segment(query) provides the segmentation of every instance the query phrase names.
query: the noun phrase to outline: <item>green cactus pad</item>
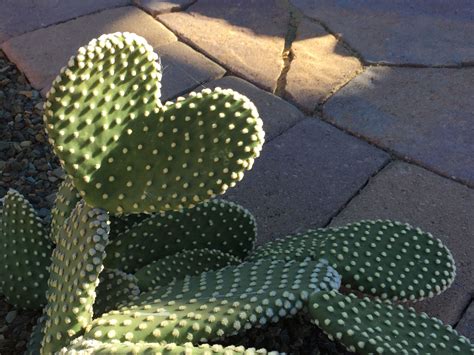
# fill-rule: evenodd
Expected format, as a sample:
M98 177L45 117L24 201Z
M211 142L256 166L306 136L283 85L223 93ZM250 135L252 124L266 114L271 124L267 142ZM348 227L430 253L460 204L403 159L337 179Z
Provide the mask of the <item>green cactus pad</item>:
M136 225L132 228L118 236L108 247L108 256L105 262L106 267L120 269L129 273L134 273L148 264L167 256L184 250L201 249L205 248L218 249L224 252L232 254L240 258L246 257L253 248L256 237L256 223L251 213L239 205L223 200L212 200L201 204L191 209L163 212L152 216Z
M324 257L341 275L344 287L376 296L382 299L403 300L418 300L439 294L450 286L455 276L455 265L451 254L441 241L429 234L405 224L389 221L361 221L343 227L313 230L269 243L259 249L251 256L250 260L262 258L274 258L288 260L309 257L316 260Z
M46 301L47 280L51 261L52 245L48 237L48 231L30 203L17 191L10 189L4 197L3 211L0 220L0 281L2 292L8 302L20 308L33 309L39 309L45 305Z
M285 262L277 260L262 260L254 263L245 263L235 267L228 267L218 271L212 271L174 282L167 287L160 287L144 293L119 310L112 311L95 320L87 328L84 337L101 341L110 341L114 339L120 341L173 342L179 344L190 342L194 344L238 333L242 330L277 321L282 317L295 314L302 308L310 293L339 287L339 275L324 261Z
M102 342L95 340L80 338L75 339L67 348L62 349L56 354L61 355L84 355L95 354L99 355L118 354L145 354L193 355L210 355L215 354L236 355L240 354L245 355L277 355L279 352L268 352L264 349L257 350L252 348L245 348L242 346L227 346L203 344L195 347L192 343L186 343L182 345L178 345L174 343L147 343L143 342L135 343L126 341L124 342Z
M41 344L43 339L44 333L44 327L46 322L47 316L43 315L38 318L36 325L33 328L27 346L27 348L24 355L39 355L41 352Z
M133 275L125 273L122 271L114 269L104 269L99 278L99 284L96 290L97 296L93 308L95 317L96 317L106 312L116 308L133 296L137 296L140 292L137 278Z
M167 256L138 270L135 274L138 280L138 285L142 291L150 290L158 286L165 286L175 279L182 279L187 276L198 275L203 272L222 268L226 266L239 264L241 260L231 254L225 253L219 250L213 249L196 249L194 250L185 250L181 252Z
M54 207L51 211L52 220L51 221L51 228L50 237L53 242L57 244L57 238L59 231L62 227L76 205L81 198L78 192L74 186L71 178L66 175L66 178L59 187L56 198Z
M109 240L113 240L117 238L117 236L123 233L132 228L137 224L151 216L152 215L143 213L139 214L117 215L110 215L110 231Z
M354 294L345 296L334 291L316 293L310 296L309 305L309 311L315 322L331 339L336 339L351 351L361 354L377 354L384 353L407 354L470 354L474 353L474 348L465 337L461 336L449 326L443 325L441 321L435 318L431 318L424 314L416 314L413 308L407 309L400 305L396 306L379 300L371 300L366 297L362 300L357 298Z
M95 298L95 290L99 281L98 275L102 271L109 230L107 213L103 210L91 208L80 200L63 227L59 232L58 244L53 252L50 276L48 282L49 288L47 295L48 303L46 307L47 320L42 345L42 354L51 354L60 349L81 333L84 328L91 322L93 313L92 308Z
M206 89L199 93L192 93L186 98L178 98L177 102L163 105L159 102L161 71L157 56L143 38L129 33L115 33L102 36L79 49L53 83L45 104L45 122L50 141L66 172L72 176L74 183L87 203L118 214L127 213L154 212L190 207L199 202L223 193L242 179L244 171L250 169L260 152L264 139L261 120L255 107L247 98L229 89Z

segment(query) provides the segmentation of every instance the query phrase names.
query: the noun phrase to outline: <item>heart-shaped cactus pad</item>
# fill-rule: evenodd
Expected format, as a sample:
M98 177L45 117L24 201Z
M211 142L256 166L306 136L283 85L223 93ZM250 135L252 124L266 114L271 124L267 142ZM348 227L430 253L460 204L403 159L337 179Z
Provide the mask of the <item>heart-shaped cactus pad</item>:
M254 105L248 98L229 89L209 89L163 104L159 101L161 72L158 56L144 39L132 33L113 33L94 39L85 47L81 47L54 81L45 104L45 122L50 141L66 172L72 177L74 184L88 205L102 208L116 214L127 213L152 212L188 207L222 193L242 179L244 171L252 167L254 159L259 156L264 140L262 122Z

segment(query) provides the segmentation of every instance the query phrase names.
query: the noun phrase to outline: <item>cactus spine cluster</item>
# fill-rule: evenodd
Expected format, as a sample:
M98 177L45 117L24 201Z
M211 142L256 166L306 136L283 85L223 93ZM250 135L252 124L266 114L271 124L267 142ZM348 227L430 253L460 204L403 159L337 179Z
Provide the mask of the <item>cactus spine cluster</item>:
M245 97L229 89L205 90L163 105L159 100L161 69L156 55L144 39L129 33L116 33L102 36L79 49L54 82L45 102L45 122L50 141L67 175L58 192L50 230L43 225L28 202L17 192L9 191L0 215L0 259L0 285L8 301L20 307L39 308L45 305L44 312L33 332L27 354L213 354L266 354L267 350L211 345L212 341L304 311L326 332L351 350L367 353L386 351L405 353L425 350L474 351L470 343L451 329L425 316L379 301L361 300L337 293L340 286L387 300L417 300L436 295L449 287L455 276L454 261L448 249L437 239L412 227L391 221L362 221L341 228L319 229L288 237L255 249L256 221L247 210L231 202L210 199L224 192L241 180L260 153L264 138L262 122L254 105Z

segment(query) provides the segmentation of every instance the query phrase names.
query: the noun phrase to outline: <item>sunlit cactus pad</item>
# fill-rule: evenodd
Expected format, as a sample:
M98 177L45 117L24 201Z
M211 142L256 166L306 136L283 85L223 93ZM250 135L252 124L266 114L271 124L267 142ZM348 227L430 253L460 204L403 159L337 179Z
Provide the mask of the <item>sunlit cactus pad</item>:
M276 322L282 317L295 314L301 309L311 293L323 290L338 288L340 283L339 275L324 261L285 262L277 260L262 260L254 263L247 263L217 271L212 271L174 282L166 287L160 287L142 294L125 306L110 312L95 320L87 327L84 337L107 342L115 339L120 341L173 342L179 344L187 342L199 343L237 333L242 330L272 322Z
M310 257L316 260L324 258L341 274L343 287L378 296L383 299L402 300L417 300L433 296L440 293L450 286L455 276L455 265L451 254L441 241L429 234L403 223L378 220L380 221L361 221L343 227L313 230L269 243L257 250L249 259L270 258L292 260Z
M350 350L359 354L378 354L382 353L405 354L474 354L474 347L467 338L461 336L449 326L444 326L440 320L428 317L425 313L416 314L413 308L407 309L400 305L396 306L389 303L367 298L359 299L354 295L342 295L333 290L329 292L322 292L311 295L309 302L309 309L315 323L332 339L336 339Z
M164 344L160 343L139 342L135 343L126 341L124 342L101 342L96 340L86 339L80 337L72 342L69 347L61 349L58 355L90 355L95 354L99 355L118 354L133 354L154 355L158 354L167 355L210 355L214 354L237 355L276 355L280 353L276 352L268 352L264 349L245 348L242 346L230 346L224 347L220 345L214 345L204 344L196 346L189 342L181 345L173 343Z
M95 291L99 280L99 274L102 270L109 230L107 212L96 208L91 208L82 201L77 204L59 234L58 243L52 255L52 262L48 284L49 288L47 294L48 303L45 312L48 318L45 323L44 338L42 344L42 354L49 354L59 350L77 336L91 322L93 314L93 306L96 295Z
M256 223L254 217L244 208L234 203L223 200L212 200L198 205L191 209L163 212L147 218L121 234L109 245L107 258L105 262L106 267L120 269L129 273L133 273L148 264L169 255L185 250L209 248L216 249L232 254L240 258L247 256L253 248L256 237Z
M159 101L161 70L157 55L142 37L128 33L113 33L94 39L86 46L80 48L55 80L47 98L44 117L50 141L66 172L72 176L74 183L87 203L114 213L154 212L192 206L197 203L223 193L243 177L243 172L251 167L255 158L259 155L264 139L262 122L254 105L245 97L229 89L206 89L198 93L192 93L186 98L179 98L176 103L163 104Z
M138 285L141 290L144 291L160 286L165 286L175 279L182 279L189 275L198 275L203 272L219 269L229 265L235 265L241 263L241 260L231 254L214 249L197 249L193 250L187 250L171 255L165 257L152 263L147 265L136 272L135 275L138 280Z
M4 204L0 214L0 289L9 303L21 308L36 309L40 308L46 304L46 298L47 282L51 260L52 246L48 236L48 231L30 203L17 191L10 189L4 197Z

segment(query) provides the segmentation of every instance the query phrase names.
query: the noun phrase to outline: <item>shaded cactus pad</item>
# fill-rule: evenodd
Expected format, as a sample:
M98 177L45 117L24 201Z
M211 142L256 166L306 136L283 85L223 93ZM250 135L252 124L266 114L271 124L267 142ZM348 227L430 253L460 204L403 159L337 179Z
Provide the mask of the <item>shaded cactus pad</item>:
M52 244L48 237L48 231L30 203L18 192L11 189L7 193L4 199L4 203L0 217L0 281L2 292L9 303L21 308L38 309L44 306L46 301L47 282L51 260Z
M160 287L144 293L119 310L112 311L93 321L86 329L85 338L108 342L112 340L125 341L167 342L181 344L188 342L198 343L234 334L242 330L276 321L283 317L296 314L302 308L310 293L339 287L339 275L324 261L317 262L311 261L285 263L277 260L263 260L253 263L245 263L235 267L230 267L217 271L212 271L171 283L168 287Z
M234 255L239 258L243 258L249 254L254 246L256 235L256 223L252 214L239 205L223 200L212 200L198 205L191 209L186 209L178 211L169 211L156 214L140 222L118 236L108 247L108 255L105 263L106 267L120 269L129 273L134 273L141 268L168 255L171 255L184 250L201 249L205 248L216 249Z
M313 230L269 243L259 249L251 256L252 260L260 258L273 258L290 260L310 257L314 259L325 258L341 274L343 287L371 294L383 299L402 300L417 300L433 296L440 293L450 286L455 276L455 264L450 252L441 242L430 234L402 223L378 220L380 221L361 221L343 227Z
M157 56L143 38L129 33L113 33L93 40L86 46L80 48L53 83L45 105L45 122L50 141L66 172L72 176L74 183L87 203L114 213L154 212L192 206L197 203L223 193L243 177L243 172L251 167L255 158L259 155L264 139L262 122L254 105L245 97L229 89L204 90L164 105L159 102L161 71Z
M336 339L350 350L362 354L394 353L399 354L425 354L429 353L444 354L474 354L474 347L465 337L461 336L449 326L444 326L440 320L428 317L425 313L416 314L413 308L407 309L400 305L396 306L379 300L359 299L353 294L345 296L334 291L317 293L311 296L309 302L309 311L315 322L331 339Z

